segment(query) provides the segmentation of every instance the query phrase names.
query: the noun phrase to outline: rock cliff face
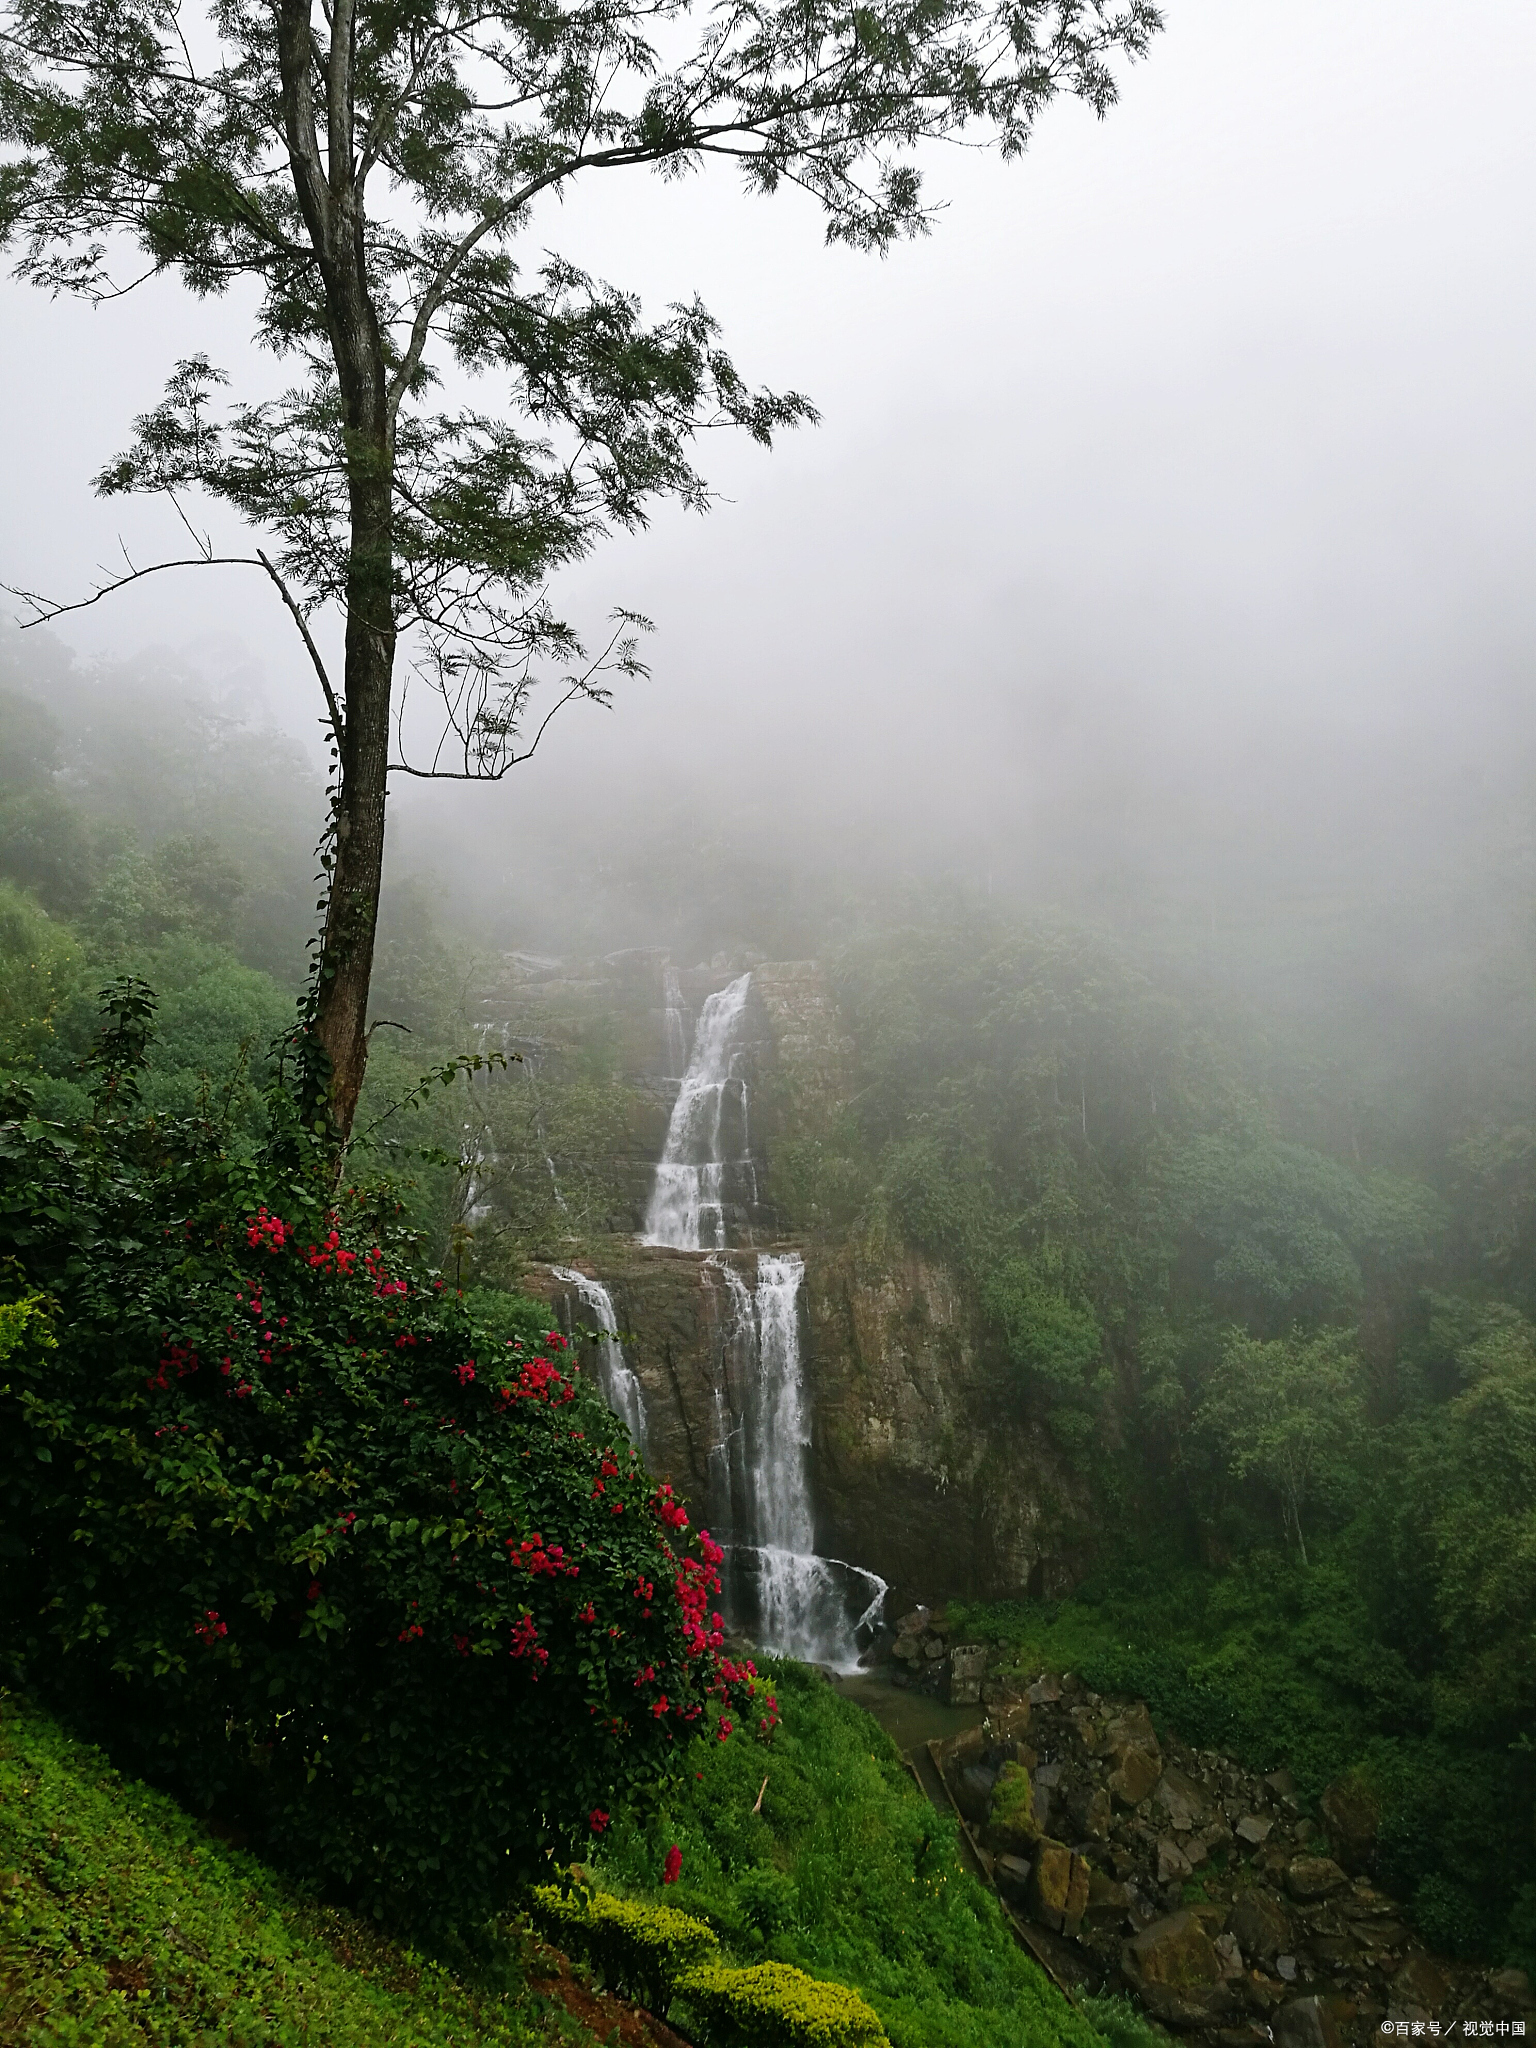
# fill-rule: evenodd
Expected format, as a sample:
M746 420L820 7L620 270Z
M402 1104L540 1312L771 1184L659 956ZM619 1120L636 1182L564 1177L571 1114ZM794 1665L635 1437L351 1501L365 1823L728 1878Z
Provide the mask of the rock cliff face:
M1087 1500L1044 1431L997 1415L990 1383L952 1278L940 1268L904 1254L882 1263L814 1245L803 1247L807 1275L802 1293L804 1378L811 1418L811 1474L818 1552L857 1564L890 1581L895 1603L945 1596L1002 1598L1065 1591L1081 1573L1087 1558ZM729 1424L733 1375L739 1372L735 1299L722 1269L727 1260L751 1287L756 1254L742 1251L710 1256L651 1248L619 1239L586 1247L573 1263L604 1281L614 1302L626 1358L644 1390L651 1468L687 1493L718 1536L730 1537ZM590 1321L570 1285L541 1264L528 1269L524 1283L548 1301L567 1330Z
M982 1874L997 1887L1024 1942L1064 1985L1131 1996L1196 2048L1362 2048L1386 2034L1523 2034L1534 2015L1530 1981L1521 1970L1489 1970L1430 1954L1409 1930L1404 1909L1375 1882L1377 1811L1363 1786L1343 1780L1323 1793L1317 1821L1305 1813L1288 1770L1260 1777L1225 1756L1188 1747L1166 1728L1158 1735L1144 1702L1101 1698L1070 1676L976 1675L988 1658L983 1646L949 1645L943 1619L920 1610L901 1619L896 1652L906 1663L949 1678L988 1708L984 1724L928 1751Z
M894 1243L836 1241L811 1234L794 1240L807 1268L800 1303L818 1552L863 1566L891 1582L894 1611L921 1599L1059 1594L1076 1581L1090 1556L1088 1494L1041 1425L999 1409L996 1385L971 1306L952 1273ZM513 963L500 999L543 1044L600 1019L615 1053L615 1079L655 1105L634 1127L633 1151L611 1165L618 1200L609 1235L559 1247L552 1260L599 1278L613 1297L627 1361L645 1390L651 1466L690 1494L717 1533L730 1536L729 1417L739 1299L721 1264L727 1260L751 1288L757 1248L785 1250L785 1218L761 1197L735 1211L747 1247L710 1257L635 1243L676 1084L677 1003L688 1035L707 996L748 967L753 979L738 1045L757 1186L770 1188L776 1148L819 1138L857 1088L854 1050L818 964L721 958L708 967L673 972L663 954L631 952L580 970L556 962ZM525 1268L521 1283L550 1301L568 1329L588 1320L572 1290L543 1262Z

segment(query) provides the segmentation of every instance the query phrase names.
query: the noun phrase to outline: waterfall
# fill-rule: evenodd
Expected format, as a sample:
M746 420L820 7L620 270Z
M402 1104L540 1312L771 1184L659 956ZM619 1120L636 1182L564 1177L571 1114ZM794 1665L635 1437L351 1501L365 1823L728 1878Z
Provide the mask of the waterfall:
M809 1419L803 1383L799 1320L804 1261L797 1253L758 1256L755 1293L723 1252L727 1242L724 1177L728 1165L737 1168L755 1196L755 1176L748 1153L746 1081L735 1072L735 1036L747 1001L751 976L745 973L707 999L699 1015L690 1055L677 1093L645 1220L643 1243L711 1253L707 1264L723 1278L733 1310L722 1341L722 1385L714 1390L719 1441L712 1455L723 1505L730 1503L727 1577L734 1620L775 1652L846 1669L856 1668L861 1633L879 1619L886 1582L858 1567L816 1554L809 1467ZM680 983L669 968L665 988L669 1060L683 1039Z
M596 1342L602 1391L609 1407L624 1424L631 1441L644 1460L646 1453L646 1424L644 1398L640 1383L624 1358L614 1306L608 1290L601 1282L572 1268L552 1266L554 1276L575 1291L601 1332Z
M875 1573L816 1553L809 1466L810 1430L803 1380L798 1308L805 1263L798 1253L758 1256L755 1294L726 1259L709 1260L724 1278L735 1311L724 1342L727 1354L735 1352L740 1378L741 1423L720 1446L732 1499L732 1532L728 1552L732 1602L738 1621L773 1651L842 1669L856 1669L861 1635L878 1620L887 1586ZM725 1400L717 1390L717 1415L724 1424Z
M727 1099L734 1094L742 1118L738 1156L745 1155L746 1088L735 1072L732 1039L747 1000L751 974L744 974L706 1000L698 1020L691 1054L672 1111L642 1234L644 1243L690 1250L723 1247L726 1241L723 1197Z

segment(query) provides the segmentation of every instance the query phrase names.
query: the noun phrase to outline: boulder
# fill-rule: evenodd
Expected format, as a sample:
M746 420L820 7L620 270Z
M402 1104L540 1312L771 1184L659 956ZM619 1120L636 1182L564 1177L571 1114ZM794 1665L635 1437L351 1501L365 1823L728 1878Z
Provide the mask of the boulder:
M1529 1977L1525 1971L1512 1967L1491 1972L1487 1980L1490 1994L1507 2017L1526 2016L1536 2009L1536 2002Z
M1091 1923L1116 1924L1130 1912L1132 1903L1131 1895L1125 1884L1096 1868L1090 1868L1086 1916Z
M923 1653L922 1638L918 1635L900 1634L893 1645L892 1655L898 1661L908 1665L916 1665L921 1662Z
M1177 1833L1187 1833L1193 1830L1206 1811L1206 1794L1189 1778L1176 1768L1167 1767L1161 1773L1153 1800L1166 1815L1171 1826Z
M961 1763L975 1761L983 1757L992 1744L985 1726L977 1725L963 1730L943 1745L943 1754Z
M1359 1780L1343 1779L1330 1784L1320 1798L1319 1809L1334 1858L1351 1874L1360 1874L1370 1867L1375 1855L1380 1816L1377 1800Z
M931 1610L926 1606L920 1604L896 1622L895 1627L898 1636L921 1636L927 1629L931 1619Z
M1061 1699L1061 1685L1051 1673L1043 1673L1028 1689L1028 1697L1034 1705L1053 1704Z
M923 1638L922 1651L924 1659L930 1662L939 1662L945 1656L945 1646L941 1637L930 1633Z
M1027 1902L1029 1914L1043 1925L1059 1932L1076 1933L1088 1904L1091 1866L1062 1843L1046 1838L1039 1842L1035 1853Z
M981 1696L981 1683L985 1674L988 1651L984 1645L965 1644L954 1646L949 1653L948 1680L947 1690L950 1704L979 1704Z
M1291 1922L1281 1903L1267 1892L1254 1890L1245 1893L1236 1900L1227 1918L1226 1928L1236 1939L1246 1959L1252 1964L1260 1964L1268 1970L1273 1970L1277 1956L1290 1947L1292 1936Z
M1126 1942L1122 1950L1122 1970L1154 2017L1174 2026L1203 2026L1232 2009L1233 1995L1223 1976L1223 1959L1198 1917L1188 1910L1157 1920Z
M1232 1934L1223 1932L1214 1937L1213 1945L1220 1960L1221 1972L1224 1981L1231 1982L1241 1980L1244 1972L1243 1960L1237 1941Z
M1107 1782L1107 1788L1115 1802L1122 1807L1132 1809L1141 1805L1150 1795L1158 1784L1162 1768L1160 1760L1149 1752L1138 1749L1127 1749Z
M1028 1731L1030 1723L1030 1704L1027 1698L997 1700L988 1707L987 1721L989 1729L996 1740L1020 1743ZM986 1700L990 1685L983 1683L982 1698Z
M1203 1825L1200 1839L1208 1856L1220 1852L1224 1854L1231 1850L1234 1839L1233 1832L1218 1809Z
M1035 1814L1032 1783L1028 1771L1017 1762L1007 1762L1002 1765L991 1788L987 1823L990 1843L998 1853L1030 1855L1041 1836L1041 1826Z
M1118 1766L1127 1751L1139 1751L1152 1758L1160 1758L1160 1750L1148 1710L1143 1702L1137 1702L1134 1706L1118 1711L1106 1721L1094 1746L1095 1754L1107 1757Z
M1308 1955L1323 1974L1335 1975L1348 1969L1355 1959L1355 1945L1347 1934L1319 1930L1311 1934L1306 1945Z
M1020 1681L1013 1678L990 1675L983 1680L982 1693L983 1702L990 1709L1017 1708L1023 1711L1027 1723L1029 1703L1027 1690Z
M1451 1981L1445 1970L1435 1959L1421 1953L1408 1958L1390 1982L1390 1997L1394 2008L1402 2008L1408 2018L1437 2018L1448 2007L1452 1988Z
M1286 1887L1292 1898L1302 1902L1312 1902L1329 1897L1347 1885L1346 1874L1333 1859L1303 1855L1293 1858L1285 1870Z
M1030 1858L1008 1853L997 1855L994 1866L994 1878L1000 1892L1012 1903L1023 1904L1027 1898L1032 1866Z
M975 1762L964 1766L953 1779L953 1787L956 1803L965 1819L975 1826L983 1826L989 1819L998 1773L983 1762Z
M1274 1823L1270 1818L1249 1813L1238 1821L1233 1832L1237 1838L1253 1846L1258 1846L1266 1841L1273 1828Z
M1192 1865L1172 1835L1166 1835L1159 1839L1157 1846L1157 1880L1159 1884L1181 1883L1192 1875Z
M1324 1998L1312 1996L1288 2001L1277 2009L1272 2020L1273 2036L1277 2048L1345 2048L1344 2038L1337 2021Z
M1101 1786L1086 1785L1075 1788L1067 1804L1067 1809L1079 1839L1104 1840L1108 1837L1112 1815L1109 1793Z

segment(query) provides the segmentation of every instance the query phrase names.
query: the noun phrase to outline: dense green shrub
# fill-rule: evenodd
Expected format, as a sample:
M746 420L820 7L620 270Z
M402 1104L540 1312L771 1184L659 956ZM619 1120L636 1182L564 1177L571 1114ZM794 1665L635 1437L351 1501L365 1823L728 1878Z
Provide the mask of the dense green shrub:
M0 1254L25 1288L47 1298L0 1369L0 1643L12 1671L198 1810L243 1815L258 1841L375 1911L443 1929L472 1926L506 1905L549 1854L592 1842L618 1795L644 1800L672 1771L688 1737L738 1685L709 1606L719 1552L643 1468L552 1332L544 1351L487 1330L426 1267L388 1192L328 1191L289 1103L276 1103L281 1144L248 1162L229 1156L214 1125L156 1122L133 1109L153 1016L144 990L115 991L91 1124L71 1131L24 1117L0 1127Z
M657 2014L666 2012L679 1977L709 1961L718 1949L718 1938L705 1922L666 1906L626 1899L580 1887L564 1892L552 1885L535 1887L531 1894L531 1914L536 1926L556 1945L581 1957L600 1973L607 1988L622 1990Z
M888 2040L876 2014L858 1994L842 1985L815 1979L787 1964L766 1962L741 1969L714 1963L691 1970L678 1987L690 2009L704 2019L711 2048L819 2048L878 2048Z

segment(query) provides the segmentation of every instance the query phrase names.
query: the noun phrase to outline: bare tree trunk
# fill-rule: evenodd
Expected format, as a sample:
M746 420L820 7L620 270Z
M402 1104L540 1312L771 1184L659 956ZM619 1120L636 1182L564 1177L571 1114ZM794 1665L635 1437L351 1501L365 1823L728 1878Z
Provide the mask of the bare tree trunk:
M1299 1497L1288 1489L1285 1497L1287 1518L1296 1538L1300 1559L1304 1569L1310 1569L1301 1522Z
M383 859L392 674L396 643L393 579L394 432L388 397L383 339L369 287L363 209L353 131L354 0L332 0L324 77L325 147L321 150L313 85L312 0L281 0L278 23L285 125L295 190L322 277L329 336L342 401L350 504L350 548L346 593L345 703L334 855L322 948L315 1032L330 1061L330 1115L342 1146L350 1136L366 1066L368 1004Z
M388 743L395 636L387 603L358 603L357 526L354 521L354 569L346 636L346 722L332 875L322 952L316 1033L331 1062L331 1116L342 1143L350 1135L363 1082L367 1053L367 1013L384 851Z

